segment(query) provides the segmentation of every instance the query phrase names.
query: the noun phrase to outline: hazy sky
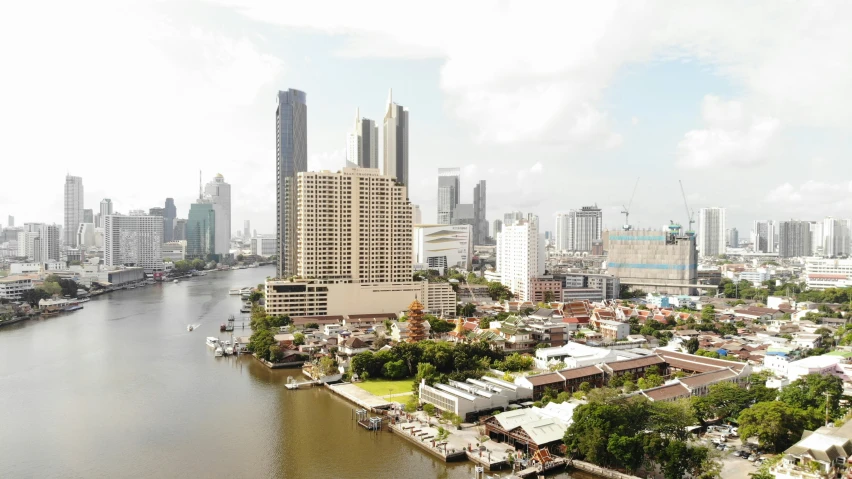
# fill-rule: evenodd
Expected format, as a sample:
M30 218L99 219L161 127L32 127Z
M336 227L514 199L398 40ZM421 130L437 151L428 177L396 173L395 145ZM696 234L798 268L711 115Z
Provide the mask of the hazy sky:
M620 205L628 202L636 177L641 177L630 217L634 226L656 227L671 220L687 221L677 179L683 179L691 208L727 206L729 222L746 234L752 219L816 219L826 215L852 217L852 33L852 2L603 2L389 2L255 1L169 2L86 1L6 2L0 8L0 132L0 225L12 213L18 221L63 222L63 186L66 173L83 176L86 206L95 209L102 198L111 197L119 211L162 206L165 196L174 197L181 218L197 194L199 169L207 182L219 172L232 184L232 224L237 230L247 218L259 232L273 232L275 223L275 92L293 87L307 92L309 169L339 169L356 110L380 123L390 87L396 101L410 109L410 199L422 207L425 222L435 220L437 167L462 167L462 202L470 202L475 180L488 180L488 218L494 219L511 210L533 211L551 230L553 213L596 203L604 209L605 226L621 225Z

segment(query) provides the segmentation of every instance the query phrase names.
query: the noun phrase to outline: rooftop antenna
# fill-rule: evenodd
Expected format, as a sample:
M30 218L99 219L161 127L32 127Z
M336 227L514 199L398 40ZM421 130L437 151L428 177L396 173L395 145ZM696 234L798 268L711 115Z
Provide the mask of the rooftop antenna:
M623 206L623 209L621 213L625 215L625 222L623 226L623 231L628 231L632 229L632 227L629 223L629 210L632 205L632 202L635 196L636 191L638 184L640 178L638 176L635 184L633 192L631 196L630 200L627 206Z

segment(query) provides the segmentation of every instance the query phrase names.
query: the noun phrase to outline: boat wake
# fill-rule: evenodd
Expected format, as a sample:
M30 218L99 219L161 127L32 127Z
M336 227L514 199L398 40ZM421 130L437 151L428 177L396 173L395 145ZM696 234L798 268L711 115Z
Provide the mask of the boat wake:
M194 324L188 324L187 326L187 330L190 331L196 330L200 325L202 323L198 323Z

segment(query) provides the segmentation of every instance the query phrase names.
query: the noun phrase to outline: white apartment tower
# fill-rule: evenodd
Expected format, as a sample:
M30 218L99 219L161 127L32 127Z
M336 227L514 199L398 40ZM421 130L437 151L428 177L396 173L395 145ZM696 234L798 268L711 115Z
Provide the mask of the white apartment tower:
M448 225L452 224L453 212L460 201L460 168L438 168L437 219L436 224L444 224Z
M98 224L95 226L99 228L104 228L104 221L105 217L114 213L113 208L113 204L110 198L104 198L100 203L100 214L98 218Z
M388 98L383 128L383 164L382 173L394 179L401 184L409 186L409 110L393 102L391 89Z
M595 206L587 206L577 210L572 210L568 213L560 213L556 215L556 223L554 233L554 238L556 249L562 251L591 251L593 242L601 239L602 233L602 210Z
M378 157L379 142L378 137L378 129L374 121L369 119L360 117L360 110L356 110L356 114L354 127L354 131L348 135L346 155L347 161L362 168L379 168Z
M765 220L763 221L755 221L753 225L752 238L753 248L754 252L769 253L775 253L775 247L776 225L772 220Z
M555 217L554 240L554 246L557 251L570 251L571 240L572 226L570 219L570 215L565 213L558 213Z
M162 257L163 218L159 216L151 216L142 214L129 216L119 215L107 215L104 219L104 265L109 266L138 266L144 268L146 272L163 270Z
M396 179L382 174L377 169L345 168L339 172L324 171L299 173L297 180L297 274L301 277L336 283L388 283L411 282L413 273L412 213L405 186L397 186Z
M831 218L833 217L826 217L823 222L823 255L826 257L836 257L850 254L850 236L852 233L850 230L850 220Z
M497 236L496 259L497 270L501 276L501 283L512 291L518 301L532 301L531 280L544 273L543 250L543 242L538 230L538 222L534 220L518 220L513 225L504 225L501 233Z
M215 217L215 254L224 255L228 255L230 250L231 226L231 185L225 181L222 174L217 174L211 182L207 183L204 190L204 196L213 206Z
M77 233L80 223L83 222L84 196L83 182L81 177L67 175L64 190L64 236L65 245L69 247L76 247Z
M726 253L726 241L725 237L726 225L726 209L717 207L699 209L698 221L699 225L698 242L698 247L701 255L705 257L723 255Z

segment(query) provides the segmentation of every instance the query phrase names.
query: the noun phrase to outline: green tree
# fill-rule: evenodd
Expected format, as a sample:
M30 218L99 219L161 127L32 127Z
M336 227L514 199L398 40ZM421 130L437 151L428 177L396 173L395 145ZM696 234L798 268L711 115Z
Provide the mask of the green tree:
M476 312L476 307L474 304L467 302L461 309L461 314L465 317L472 317Z
M445 320L436 317L432 315L426 315L426 318L430 325L430 330L432 334L442 334L447 333L455 329L455 324Z
M40 289L49 295L49 297L56 295L61 295L62 291L62 287L56 282L50 281L45 281L39 289Z
M708 393L704 396L694 396L692 399L694 408L699 418L704 419L736 419L739 413L753 404L753 394L748 390L730 382L722 382L711 385L708 389Z
M839 417L840 413L839 403L843 392L843 381L839 378L834 376L818 374L810 374L798 379L782 389L778 397L780 401L797 408L810 411L818 416L824 416L827 404L830 417Z
M32 307L38 307L38 302L42 299L48 299L52 296L49 293L39 288L28 290L23 291L21 295L21 300L28 303Z
M249 297L250 302L254 304L258 302L259 300L263 298L263 294L259 291L252 291Z
M310 322L312 323L306 323L304 327L306 329L319 329L319 324L315 322Z
M392 361L385 363L383 367L383 371L384 377L391 379L400 379L405 378L408 374L408 369L404 361L400 359L396 361Z
M785 450L793 444L798 441L805 429L817 427L819 423L818 419L803 410L780 401L757 403L740 413L738 419L740 436L744 439L754 436L758 438L761 447L776 452Z
M583 381L579 386L579 390L583 392L584 393L589 393L589 392L592 388L591 384L589 382Z
M419 402L418 397L412 394L407 401L404 408L407 413L412 413L416 412L419 406Z
M297 346L299 346L305 344L305 338L304 334L300 333L295 333L294 336L293 344Z
M434 405L430 403L426 403L424 404L423 405L423 409L427 414L429 416L434 416L435 412L435 408L436 409Z
M275 344L274 335L267 329L263 329L259 330L256 330L251 336L248 349L254 353L259 357L263 359L269 359L269 348Z
M699 343L697 339L698 338L693 337L688 340L685 345L688 353L693 354L699 349Z
M492 318L488 316L487 316L480 318L479 324L479 328L484 330L485 329L489 329Z

